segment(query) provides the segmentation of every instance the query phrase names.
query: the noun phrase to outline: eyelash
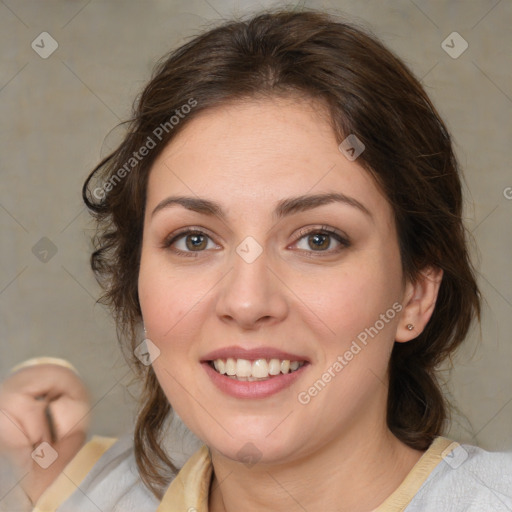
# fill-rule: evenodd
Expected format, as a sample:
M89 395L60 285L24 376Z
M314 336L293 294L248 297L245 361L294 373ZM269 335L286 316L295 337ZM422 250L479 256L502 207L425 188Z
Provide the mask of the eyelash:
M327 235L335 239L340 245L337 249L332 249L324 251L304 251L305 253L309 253L308 256L315 257L319 256L320 257L324 254L329 255L340 252L343 248L348 248L351 244L347 236L342 234L336 230L327 226L323 226L320 228L309 228L301 229L298 234L298 237L294 243L295 244L303 238L309 235L316 234Z
M305 253L309 253L307 257L321 257L325 254L330 255L339 252L344 248L348 248L351 244L347 237L327 226L322 226L321 228L305 229L300 230L298 238L295 240L294 245L303 238L312 234L319 234L331 236L333 238L342 246L335 250L315 251L299 250ZM211 239L213 238L200 229L193 229L187 228L177 233L173 233L165 239L161 247L163 249L169 249L179 255L182 255L188 257L198 257L200 253L205 252L205 250L199 251L183 251L179 249L172 249L171 246L178 240L186 235L190 235L194 234L199 235L203 235Z
M335 239L341 245L335 250L318 251L298 249L309 257L314 258L337 253L351 245L349 238L326 225L319 228L306 228L300 230L297 238L294 243L295 244L307 236L314 234L328 235ZM209 238L213 241L209 235L200 229L191 228L187 228L177 233L173 233L166 238L162 244L161 248L171 250L177 254L183 256L195 258L199 257L200 253L205 252L205 250L199 251L182 251L181 249L171 248L172 244L187 235L203 235Z

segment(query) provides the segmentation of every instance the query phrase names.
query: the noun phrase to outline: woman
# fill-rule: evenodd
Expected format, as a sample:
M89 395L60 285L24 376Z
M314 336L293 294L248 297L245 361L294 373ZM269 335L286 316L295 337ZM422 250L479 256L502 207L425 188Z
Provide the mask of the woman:
M436 379L435 368L463 342L473 318L480 316L479 293L468 254L462 214L461 184L449 134L432 103L410 71L382 44L356 27L315 11L280 11L225 24L193 39L162 61L138 101L126 137L117 150L99 164L84 183L83 198L99 223L91 265L105 291L103 301L111 306L131 361L144 379L144 393L135 431L135 457L141 478L160 503L158 511L305 510L371 511L468 510L512 510L512 454L486 452L442 437L447 421L447 406ZM179 472L162 447L165 424L173 410L204 444Z

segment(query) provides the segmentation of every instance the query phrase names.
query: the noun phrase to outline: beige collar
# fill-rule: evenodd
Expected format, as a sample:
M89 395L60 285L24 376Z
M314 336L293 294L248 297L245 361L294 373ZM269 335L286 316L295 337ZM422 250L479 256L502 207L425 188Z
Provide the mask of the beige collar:
M80 485L94 465L107 450L116 442L116 438L111 438L98 436L94 436L91 441L85 444L54 481L39 498L32 512L55 512L61 504L65 502Z
M208 512L208 504L209 490L212 474L212 465L210 452L207 446L203 445L200 449L196 451L183 467L171 484L165 494L157 512L191 511L198 512ZM400 512L404 510L414 497L422 485L434 469L444 457L460 444L444 437L440 436L433 441L428 449L421 457L398 488L373 512Z

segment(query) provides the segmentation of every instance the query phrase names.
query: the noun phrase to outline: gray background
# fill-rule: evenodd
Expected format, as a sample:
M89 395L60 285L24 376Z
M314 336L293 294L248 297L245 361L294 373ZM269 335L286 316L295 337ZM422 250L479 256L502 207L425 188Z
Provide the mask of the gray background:
M106 309L94 303L100 292L88 264L92 224L80 198L81 185L91 168L114 146L121 133L116 124L128 116L133 99L145 83L157 58L218 20L280 4L276 2L211 0L171 1L0 0L0 124L0 222L2 237L0 256L0 318L1 332L0 377L5 376L11 366L27 358L41 355L62 356L75 364L93 393L92 433L119 436L133 424L133 395L135 389L116 343L114 325ZM308 1L305 6L323 8L362 24L374 32L409 65L422 82L450 128L467 183L467 225L476 240L480 285L486 299L481 334L477 328L454 359L455 369L443 371L448 391L458 408L449 436L490 449L512 449L512 374L511 370L512 278L509 259L512 252L512 176L510 170L512 87L510 78L512 9L511 0L425 1ZM455 30L470 46L456 59L443 50L442 42ZM59 43L56 51L44 60L30 45L41 40L40 33L47 32ZM449 40L453 52L462 48L460 39Z

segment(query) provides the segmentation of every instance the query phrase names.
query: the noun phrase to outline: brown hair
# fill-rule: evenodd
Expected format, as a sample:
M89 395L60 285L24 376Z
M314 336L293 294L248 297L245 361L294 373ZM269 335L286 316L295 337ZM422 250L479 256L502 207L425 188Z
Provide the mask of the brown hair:
M480 297L467 249L466 232L462 223L462 192L458 166L447 129L421 85L408 68L374 36L355 26L313 9L300 12L278 10L265 12L246 20L233 20L201 34L168 55L158 65L136 104L124 141L91 172L83 187L83 199L98 222L90 264L105 292L99 300L112 308L118 327L118 338L129 341L127 355L144 379L144 389L135 432L135 454L141 477L158 497L176 469L161 446L162 429L172 410L151 367L144 367L133 355L133 348L142 340L136 331L142 320L137 288L147 181L153 162L160 152L198 113L228 101L295 94L320 100L327 106L339 142L354 133L366 148L357 161L373 176L393 207L398 233L404 276L414 281L426 266L440 267L444 273L434 313L423 332L412 342L394 344L389 367L388 427L402 441L414 449L425 450L446 425L448 409L436 376L436 367L457 348L464 339L475 315L480 319ZM156 144L144 158L134 160L134 154L151 139ZM169 124L170 117L184 112L182 105L196 105L174 125ZM92 190L92 179L111 184Z

